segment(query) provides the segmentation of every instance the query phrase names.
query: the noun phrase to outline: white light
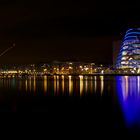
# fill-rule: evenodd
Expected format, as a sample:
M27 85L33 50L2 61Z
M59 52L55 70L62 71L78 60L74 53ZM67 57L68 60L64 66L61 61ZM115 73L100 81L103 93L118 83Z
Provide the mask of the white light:
M104 71L104 70L102 70L101 72L103 75Z
M82 79L83 79L83 75L79 75L79 78Z
M89 68L83 68L87 71Z
M72 67L69 67L69 69L72 69Z
M126 55L127 53L128 52L124 51L123 50L122 55Z

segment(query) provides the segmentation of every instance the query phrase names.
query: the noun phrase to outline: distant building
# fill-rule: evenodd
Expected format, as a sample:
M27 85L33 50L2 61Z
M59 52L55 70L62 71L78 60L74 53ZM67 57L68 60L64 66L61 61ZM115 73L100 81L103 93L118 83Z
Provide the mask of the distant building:
M127 30L123 40L122 41L120 48L120 51L119 51L116 63L116 67L122 69L126 69L130 68L128 69L140 68L140 28L133 28L128 30Z
M121 42L121 40L116 40L118 41L114 41L113 44L113 67L115 68L116 67L117 57L120 50Z

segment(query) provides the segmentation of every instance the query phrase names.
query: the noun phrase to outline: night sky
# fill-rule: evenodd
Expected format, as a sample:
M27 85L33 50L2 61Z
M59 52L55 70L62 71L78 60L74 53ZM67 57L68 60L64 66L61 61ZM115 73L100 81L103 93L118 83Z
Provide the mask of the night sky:
M64 0L48 0L44 1L40 0L36 2L31 0L26 2L26 0L17 2L8 2L6 1L0 4L0 50L1 52L12 45L13 43L17 44L11 50L1 57L0 62L1 64L10 63L34 63L56 61L79 61L92 62L106 64L112 64L112 42L115 40L122 39L126 29L130 27L140 27L139 4L131 1L131 3L128 2L122 3L122 1L114 1L110 2L104 1L104 2L92 0L81 1L70 0L72 1Z

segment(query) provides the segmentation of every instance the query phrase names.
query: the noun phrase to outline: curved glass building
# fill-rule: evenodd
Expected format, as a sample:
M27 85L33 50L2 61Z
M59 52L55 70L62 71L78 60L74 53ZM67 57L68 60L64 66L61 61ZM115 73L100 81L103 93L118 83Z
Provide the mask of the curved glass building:
M117 59L116 68L124 69L127 68L140 68L140 28L132 28L127 30L123 40L121 44L119 53Z

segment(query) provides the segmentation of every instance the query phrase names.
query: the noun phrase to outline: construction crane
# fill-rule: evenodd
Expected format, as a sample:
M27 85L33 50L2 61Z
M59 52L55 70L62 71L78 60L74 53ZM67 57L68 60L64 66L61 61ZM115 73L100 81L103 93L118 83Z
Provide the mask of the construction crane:
M13 45L5 50L1 53L0 52L0 57L3 56L3 55L14 47L15 47L15 42Z

